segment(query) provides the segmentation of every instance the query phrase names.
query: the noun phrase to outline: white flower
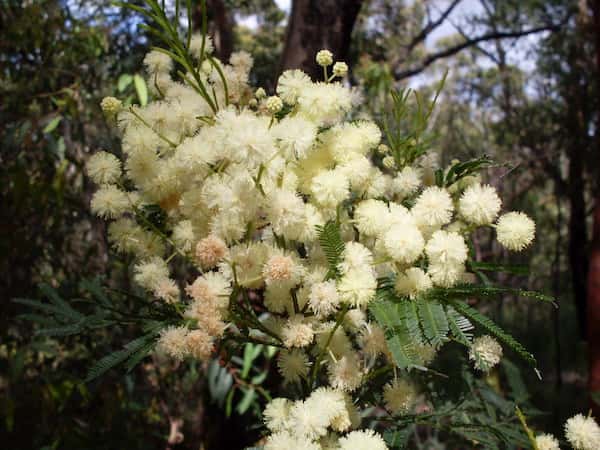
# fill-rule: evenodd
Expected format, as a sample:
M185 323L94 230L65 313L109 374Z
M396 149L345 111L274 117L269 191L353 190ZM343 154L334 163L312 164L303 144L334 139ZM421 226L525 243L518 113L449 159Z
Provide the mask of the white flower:
M371 270L358 270L349 270L339 281L337 287L340 296L341 302L349 304L358 307L366 306L374 297L377 285L377 281Z
M154 257L146 261L138 263L134 267L134 279L138 285L148 290L152 290L157 286L159 282L169 277L169 270L167 265L164 260L158 257Z
M171 58L166 54L157 50L153 50L147 54L144 59L144 64L149 74L163 73L170 72L173 66L173 62Z
M325 435L329 424L329 417L320 410L314 402L302 401L296 401L292 407L290 413L290 429L298 436L310 441ZM292 449L297 447L288 447Z
M285 430L288 426L289 414L292 404L290 400L283 398L275 398L267 404L263 412L263 417L265 424L270 431L275 432Z
M203 269L209 269L214 267L224 258L227 253L227 247L224 241L216 236L210 235L200 240L196 246L195 253L196 259Z
M298 113L302 116L314 122L319 125L331 125L341 120L346 112L350 110L352 106L352 95L350 90L339 83L328 83L318 82L308 86L301 90L297 99Z
M296 158L301 159L307 156L315 141L317 133L317 128L314 123L298 116L287 116L271 128L272 135L277 139L279 148L281 149L285 158L289 160Z
M333 55L329 50L323 49L318 52L317 51L316 58L315 58L318 65L325 67L330 66L333 62Z
M277 362L278 368L286 383L295 383L300 382L300 380L308 375L309 369L309 361L307 355L302 350L296 349L289 350L291 351L282 350L279 355Z
M385 442L381 436L372 430L368 429L366 430L360 430L354 431L339 439L340 450L387 450L388 448Z
M161 351L174 358L175 359L181 360L188 354L189 350L186 342L186 338L189 332L187 328L183 326L179 327L170 326L160 331L160 336L157 343L157 350Z
M127 193L112 185L105 185L95 192L92 198L90 206L93 212L97 215L106 219L111 219L119 217L128 210L132 206Z
M267 285L278 284L290 288L296 285L300 282L302 273L301 267L296 262L290 255L275 253L267 260L263 268L263 276Z
M437 230L432 236L425 246L425 250L428 258L431 264L463 264L467 259L468 253L468 249L462 236L455 232L450 232L442 230Z
M469 359L473 361L476 368L482 371L486 372L499 363L502 356L502 348L498 342L495 339L488 335L484 335L474 339L469 354Z
M397 275L394 288L399 295L407 296L413 299L420 293L432 288L432 281L429 275L421 269L416 267L413 267L408 269L403 273Z
M452 200L449 193L445 189L435 186L426 188L417 199L415 204L411 211L417 222L420 227L428 227L432 228L441 226L450 222L452 218L453 207Z
M543 434L536 436L535 441L536 439L536 444L539 450L560 450L558 441L553 435L547 434Z
M375 237L384 232L386 225L386 219L389 213L387 205L383 201L372 199L361 201L356 207L354 213L354 222L360 233L366 236Z
M204 41L204 55L210 55L214 50L214 46L212 40L210 36L205 36L203 37L201 33L193 34L190 41L190 47L189 49L192 56L198 59L201 55L202 47L203 39Z
M529 246L533 240L535 235L535 222L522 212L510 212L500 217L496 225L496 230L498 242L508 249L515 251L520 251Z
M392 226L383 236L383 241L386 251L395 261L407 264L412 263L419 258L425 245L424 239L421 233L417 227L413 225L404 226L400 224Z
M213 337L204 330L197 329L189 332L185 338L185 344L187 353L196 358L201 360L205 360L209 358L214 350Z
M465 265L461 263L450 262L446 263L438 263L434 262L429 264L428 268L428 272L434 285L447 288L451 287L458 283L465 273Z
M483 185L477 184L469 187L464 191L460 199L458 208L460 213L465 220L476 225L487 225L492 223L496 218L501 207L501 201L494 188L488 185Z
M329 382L332 387L344 391L351 392L357 389L363 381L363 374L358 356L355 352L348 352L336 361L329 361L328 365L329 377Z
M387 409L394 414L404 414L409 413L416 401L417 395L415 387L410 383L401 379L395 379L393 382L385 386L383 396L385 403Z
M335 210L338 204L344 201L349 195L349 185L347 177L339 170L334 169L321 172L313 178L311 185L311 193L315 201L324 208L329 208Z
M565 426L565 435L570 444L574 447L575 450L596 450L600 448L600 428L596 422L592 417L586 417L581 414L577 414L566 421Z
M369 271L370 267L373 263L373 259L372 252L365 246L357 242L347 242L341 256L343 261L339 264L338 268L343 275L353 270Z
M313 341L314 335L314 331L311 325L302 314L296 314L289 318L283 327L281 332L283 343L287 348L296 347L304 347L309 345Z
M278 80L277 89L277 93L285 103L292 105L295 104L301 92L310 87L312 83L309 77L302 70L285 70Z
M269 436L264 446L264 450L285 450L289 449L300 450L321 450L320 446L303 436L299 436L286 431L279 431Z
M190 220L183 220L176 224L173 229L172 238L177 247L184 252L190 252L193 244L195 240L195 236L192 223Z
M290 239L297 239L302 233L306 217L305 205L301 198L295 192L285 189L276 189L267 194L266 210L267 216L275 233Z
M90 177L95 183L100 185L107 184L116 183L121 175L121 164L119 159L115 155L102 151L94 154L88 161L86 165L87 172Z
M317 316L324 317L334 312L338 307L340 300L334 280L324 281L325 282L316 283L311 287L309 297L308 303L311 309Z
M412 195L416 193L421 184L421 175L419 170L409 166L405 166L392 181L392 192L402 198L404 198Z

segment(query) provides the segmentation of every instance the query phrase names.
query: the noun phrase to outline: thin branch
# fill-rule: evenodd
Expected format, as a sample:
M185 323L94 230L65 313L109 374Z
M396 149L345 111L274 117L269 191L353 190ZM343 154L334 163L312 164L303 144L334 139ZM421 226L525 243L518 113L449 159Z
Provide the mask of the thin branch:
M483 42L500 39L517 38L546 31L557 31L563 24L556 25L542 26L526 30L520 31L498 32L488 33L478 37L467 40L465 42L431 54L426 57L416 66L409 69L396 71L394 74L395 80L400 80L405 79L420 73L432 64L438 60L446 58L456 54L465 49Z
M429 34L442 24L451 13L454 9L462 0L454 0L446 9L440 16L438 19L432 22L428 21L427 25L412 39L407 48L410 53L415 47L426 39Z

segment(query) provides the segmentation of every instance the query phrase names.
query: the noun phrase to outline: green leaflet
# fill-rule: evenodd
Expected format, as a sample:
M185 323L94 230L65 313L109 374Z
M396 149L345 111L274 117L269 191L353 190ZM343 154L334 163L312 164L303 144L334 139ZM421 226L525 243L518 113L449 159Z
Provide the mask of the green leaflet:
M394 361L399 368L408 369L420 363L416 354L415 355L414 341L408 329L402 320L398 305L392 302L383 300L378 300L371 303L369 309L385 333L386 339L389 349L392 354Z
M329 279L340 277L338 266L341 261L342 254L345 247L344 242L341 237L339 226L334 221L329 221L323 226L317 226L318 235L318 239L321 247L326 256L329 265L329 269L326 278Z
M134 364L128 366L132 367L138 362L146 355L151 343L153 343L157 331L154 331L136 339L126 344L122 350L116 351L104 357L93 366L91 367L85 380L86 383L102 375L112 368L122 363L131 357L132 360L137 362ZM142 350L144 351L143 356L139 357L138 353Z
M535 368L537 363L533 355L526 350L522 345L511 336L503 330L489 318L481 314L481 313L464 302L456 300L449 301L456 311L468 318L482 327L512 349L522 358Z
M468 319L456 312L455 308L449 307L447 309L447 317L449 325L450 330L453 336L457 341L466 346L470 346L473 335L469 332L475 328Z
M538 300L555 304L555 298L538 292L499 286L465 284L461 284L454 287L448 288L435 288L430 290L426 293L426 297L446 301L476 297L478 298L493 297L505 294L510 294L525 297L533 298Z
M438 301L420 298L416 303L419 317L424 336L431 345L438 347L444 343L447 339L447 335L449 328L448 322L444 308Z

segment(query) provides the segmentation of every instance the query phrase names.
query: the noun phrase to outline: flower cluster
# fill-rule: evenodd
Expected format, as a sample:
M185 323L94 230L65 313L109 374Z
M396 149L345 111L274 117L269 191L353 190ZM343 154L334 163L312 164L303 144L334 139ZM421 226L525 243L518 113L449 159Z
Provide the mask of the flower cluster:
M107 234L114 249L134 256L134 281L151 296L178 307L182 323L161 330L158 349L177 359L189 357L208 359L223 337L241 337L240 328L250 328L250 336L280 347L277 365L286 384L310 386L309 395L303 400L274 399L263 413L270 434L265 449L311 448L386 449L383 439L370 430L360 431L360 416L350 395L364 384L375 365L394 364L383 330L367 313L382 277L393 279L395 294L409 302L435 288L450 288L468 279L468 238L475 227L495 227L498 241L509 250L521 251L533 241L535 224L522 213L510 212L499 217L502 204L494 188L469 175L453 186L436 185L429 155L401 168L383 141L379 126L371 120L355 117L360 96L335 78L344 76L348 66L337 61L329 78L326 68L334 63L331 52L320 51L316 60L325 70L326 80L314 82L300 70L285 71L278 80L276 95L268 97L263 89L253 91L247 83L253 59L246 53L234 53L228 64L198 59L211 53L212 43L194 37L189 48L197 63L196 75L211 94L219 108L215 113L195 87L172 79L173 61L163 53L152 51L145 59L149 84L156 100L143 107L126 108L114 99L102 102L107 115L113 117L122 135L123 161L103 151L89 159L88 174L100 186L91 203L92 211L110 221ZM396 377L381 390L383 406L392 414L410 413L419 395L414 384ZM487 370L499 361L503 349L490 337L476 339L470 354L477 368ZM319 228L335 222L345 245L334 268L319 242ZM192 278L178 279L170 266L174 257L187 261ZM437 347L424 343L415 348L425 366L434 357ZM165 220L157 225L147 213L149 209L160 211Z
M594 450L600 448L600 427L593 417L577 414L566 421L565 426L565 435L567 440L575 450ZM560 450L558 441L552 434L539 434L535 439L538 450Z

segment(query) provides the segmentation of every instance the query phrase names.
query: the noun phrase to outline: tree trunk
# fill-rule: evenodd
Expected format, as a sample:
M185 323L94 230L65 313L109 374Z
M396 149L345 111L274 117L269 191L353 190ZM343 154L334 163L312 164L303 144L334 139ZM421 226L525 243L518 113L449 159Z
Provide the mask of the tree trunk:
M588 387L593 411L597 418L600 413L600 402L594 400L593 394L600 392L600 192L600 186L596 186L597 191L594 210L594 220L588 279L587 315L588 321L589 371ZM596 64L600 73L600 0L591 0L592 6L596 48ZM600 110L598 116L598 123L595 134L598 158L600 155ZM598 103L600 107L600 98Z
M207 0L206 4L209 26L208 34L212 37L215 47L215 53L222 62L227 62L233 50L234 39L233 34L234 23L231 14L223 0ZM200 2L194 11L193 20L193 26L196 31L200 31L202 26L202 11Z
M329 49L334 55L334 60L343 61L347 58L353 28L363 0L294 0L288 25L285 45L281 60L281 70L290 69L302 69L315 80L322 78L322 69L315 63L315 54L322 49Z

